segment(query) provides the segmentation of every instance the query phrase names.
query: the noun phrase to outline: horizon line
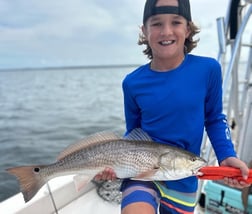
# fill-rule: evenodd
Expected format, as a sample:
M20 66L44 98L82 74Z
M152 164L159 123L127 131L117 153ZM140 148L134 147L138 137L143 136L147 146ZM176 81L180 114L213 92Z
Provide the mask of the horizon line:
M59 70L76 69L94 69L111 68L122 68L133 67L137 67L141 65L139 64L104 64L102 65L83 65L59 66L54 66L36 67L29 67L11 68L0 68L0 72L3 71L15 71L40 70Z

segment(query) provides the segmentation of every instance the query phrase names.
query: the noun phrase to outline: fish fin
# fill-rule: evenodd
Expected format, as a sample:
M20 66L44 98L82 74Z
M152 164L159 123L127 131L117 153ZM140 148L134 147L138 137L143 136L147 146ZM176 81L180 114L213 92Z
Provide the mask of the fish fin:
M148 181L153 180L152 178L156 173L159 169L160 168L157 168L141 173L135 177L131 178L131 180L139 180Z
M129 134L124 137L127 140L132 140L147 141L153 141L149 135L140 128L136 128L132 130Z
M39 176L39 171L42 166L19 166L21 167L17 167L6 169L8 173L12 174L12 175L16 176L19 182L20 187L20 191L22 192L25 202L27 202L32 199L39 190L47 181L41 178L41 176Z
M117 141L122 140L122 138L113 132L99 132L97 133L87 137L80 141L74 144L69 146L64 150L61 152L57 158L57 160L60 160L73 153L78 151L82 149L88 148L89 146L93 146L95 145L113 141Z
M79 192L86 187L88 183L92 180L92 177L85 175L77 175L73 177L74 182L76 191Z

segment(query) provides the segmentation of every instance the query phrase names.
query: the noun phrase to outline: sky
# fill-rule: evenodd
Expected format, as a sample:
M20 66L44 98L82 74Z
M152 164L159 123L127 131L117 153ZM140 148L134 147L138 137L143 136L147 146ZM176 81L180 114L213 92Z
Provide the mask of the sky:
M137 44L140 27L142 23L142 15L145 0L34 0L0 0L0 69L10 68L45 67L93 65L128 64L142 64L148 61L145 55L141 54L144 46L138 46ZM191 0L191 5L193 21L201 28L201 32L196 38L200 39L198 46L193 53L202 55L217 56L218 47L216 25L216 18L226 15L226 9L230 0Z

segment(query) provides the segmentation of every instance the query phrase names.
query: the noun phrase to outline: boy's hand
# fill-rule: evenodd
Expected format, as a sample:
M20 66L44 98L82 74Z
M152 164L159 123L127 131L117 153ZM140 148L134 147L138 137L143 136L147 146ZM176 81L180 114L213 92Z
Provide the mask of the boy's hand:
M228 166L236 168L239 168L241 171L242 175L245 180L248 178L249 173L249 169L245 163L239 159L234 157L230 157L224 160L220 163L220 166ZM232 187L238 188L242 188L250 186L250 184L246 183L247 182L241 181L239 182L238 180L230 178L224 178L224 182L228 185Z
M109 168L106 168L105 170L97 174L94 178L95 181L108 180L115 180L117 178L115 172L114 173L113 169Z

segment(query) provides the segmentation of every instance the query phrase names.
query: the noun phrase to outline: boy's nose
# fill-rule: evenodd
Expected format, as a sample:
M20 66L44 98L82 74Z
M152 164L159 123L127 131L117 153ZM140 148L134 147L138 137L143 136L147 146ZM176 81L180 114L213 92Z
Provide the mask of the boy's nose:
M161 30L161 35L168 35L172 34L172 29L170 25L166 24L166 26L165 24Z

